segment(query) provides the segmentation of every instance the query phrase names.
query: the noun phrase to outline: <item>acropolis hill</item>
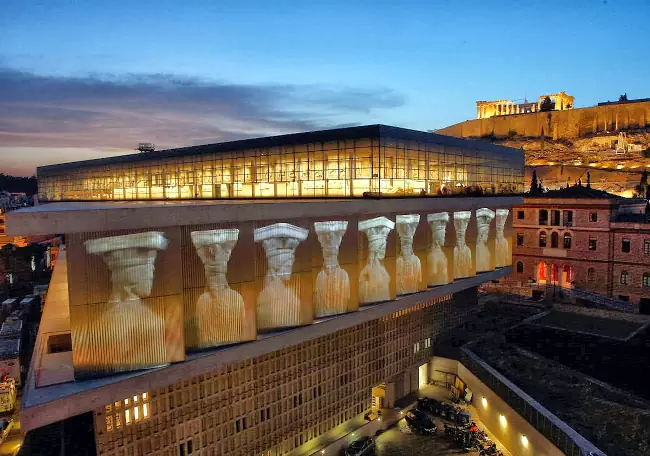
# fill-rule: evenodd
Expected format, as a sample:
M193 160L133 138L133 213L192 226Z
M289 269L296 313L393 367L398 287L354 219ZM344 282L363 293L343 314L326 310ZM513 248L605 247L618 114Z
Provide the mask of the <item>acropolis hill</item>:
M558 101L547 111L540 111L543 95L537 102L516 104L508 100L477 102L477 119L465 121L436 131L441 134L488 141L503 145L524 149L528 174L534 167L547 188L558 188L581 179L585 181L589 170L593 187L626 196L632 196L634 186L638 184L643 168L650 168L650 99L627 100L624 96L620 101L600 103L596 106L581 108L573 108L573 98L562 92L554 95Z

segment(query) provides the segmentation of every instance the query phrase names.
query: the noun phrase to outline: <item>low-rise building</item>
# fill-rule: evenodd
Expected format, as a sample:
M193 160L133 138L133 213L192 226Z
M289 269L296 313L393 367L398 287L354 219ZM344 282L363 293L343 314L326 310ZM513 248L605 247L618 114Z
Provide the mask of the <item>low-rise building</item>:
M525 198L523 206L514 207L513 274L506 282L527 286L543 285L567 289L576 288L638 305L640 313L650 313L650 225L646 211L647 202L643 199L628 199L584 186L575 186Z

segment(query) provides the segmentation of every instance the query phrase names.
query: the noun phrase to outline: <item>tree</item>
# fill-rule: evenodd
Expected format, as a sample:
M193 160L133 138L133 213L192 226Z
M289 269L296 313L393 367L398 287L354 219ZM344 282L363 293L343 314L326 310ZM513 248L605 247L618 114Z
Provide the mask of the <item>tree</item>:
M536 171L534 168L532 175L532 176L529 193L532 195L538 194L539 186Z
M549 96L547 96L543 101L540 106L540 111L545 112L551 111L555 108L555 104L554 104Z
M619 102L627 102L628 100L627 94L625 92L624 94L619 96Z
M638 196L642 198L649 194L648 188L649 184L648 183L648 174L647 170L644 169L642 173L641 178L639 184L635 187L635 191Z

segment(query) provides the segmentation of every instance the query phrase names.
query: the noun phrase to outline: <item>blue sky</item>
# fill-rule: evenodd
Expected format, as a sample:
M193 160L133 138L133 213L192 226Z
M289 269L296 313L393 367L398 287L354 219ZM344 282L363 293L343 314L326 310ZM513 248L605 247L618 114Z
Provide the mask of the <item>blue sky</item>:
M647 55L650 4L647 0L497 1L236 1L119 1L3 0L0 9L0 171L28 175L38 165L123 153L145 140L169 147L353 124L383 123L424 130L440 128L475 116L476 99L535 99L538 95L563 90L576 97L577 107L615 99L625 91L630 98L650 97L650 59Z

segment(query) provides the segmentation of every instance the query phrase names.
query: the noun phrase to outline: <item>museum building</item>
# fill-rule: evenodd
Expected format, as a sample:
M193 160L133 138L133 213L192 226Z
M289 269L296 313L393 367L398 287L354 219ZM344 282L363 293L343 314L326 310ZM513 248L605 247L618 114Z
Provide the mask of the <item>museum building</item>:
M524 156L521 150L416 131L376 125L261 138L42 167L38 171L40 205L7 214L10 234L64 233L65 239L51 282L22 401L21 423L37 443L41 434L60 435L66 455L81 451L84 444L100 455L301 454L301 447L341 424L373 410L388 407L432 378L428 366L436 336L464 322L477 309L476 286L511 273L512 206L522 202ZM88 435L66 436L81 423L87 423Z

